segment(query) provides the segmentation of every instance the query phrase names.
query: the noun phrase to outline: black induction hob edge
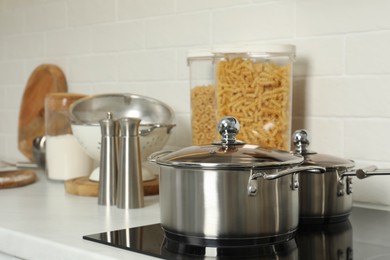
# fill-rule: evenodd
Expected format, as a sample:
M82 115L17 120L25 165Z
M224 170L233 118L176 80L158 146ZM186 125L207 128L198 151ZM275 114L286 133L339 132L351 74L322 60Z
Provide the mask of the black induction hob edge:
M235 259L245 257L245 259L257 259L261 256L268 257L295 254L297 250L296 244L292 234L286 237L286 241L274 244L264 245L241 246L241 245L236 246L228 245L230 246L215 247L195 246L173 240L166 237L164 231L159 223L149 225L100 233L83 236L83 239L122 249L131 251L142 254L165 259L178 259L182 260L193 259Z

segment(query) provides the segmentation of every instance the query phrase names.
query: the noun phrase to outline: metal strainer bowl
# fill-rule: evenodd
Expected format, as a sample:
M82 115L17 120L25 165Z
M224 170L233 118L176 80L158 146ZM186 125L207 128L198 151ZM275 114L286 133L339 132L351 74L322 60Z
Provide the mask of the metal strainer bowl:
M89 96L75 101L70 107L70 118L73 134L84 149L94 160L100 161L100 153L101 131L99 121L106 118L108 111L113 114L114 119L118 119L124 117L135 117L141 119L140 130L139 129L141 152L141 161L146 162L148 156L152 153L162 149L168 140L171 130L176 125L173 124L174 114L173 110L166 104L158 100L144 96L132 94L104 94ZM142 167L144 180L152 178L146 167Z

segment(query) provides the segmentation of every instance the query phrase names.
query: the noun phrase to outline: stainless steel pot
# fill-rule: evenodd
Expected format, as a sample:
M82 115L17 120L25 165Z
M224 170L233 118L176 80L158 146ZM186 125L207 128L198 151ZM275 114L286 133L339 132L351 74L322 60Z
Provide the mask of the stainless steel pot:
M218 243L235 245L272 243L287 240L293 237L298 225L298 179L297 173L301 171L324 171L324 168L316 166L299 166L303 160L302 156L283 151L267 149L254 145L248 145L236 140L235 137L239 130L239 123L234 117L226 117L219 123L219 131L222 135L222 142L204 146L193 146L169 153L159 152L151 155L150 160L160 165L160 196L161 222L167 237L193 244L205 245L218 239Z
M319 153L309 150L310 141L306 130L301 129L294 132L292 140L295 146L295 154L303 155L304 161L302 165L309 166L320 166L326 169L325 173L321 174L313 174L313 171L304 171L300 173L299 180L300 185L299 192L299 213L300 223L305 224L309 224L328 223L344 221L349 215L352 209L352 203L353 199L352 194L353 191L352 186L353 181L352 177L355 176L362 179L372 175L390 175L390 170L385 169L377 170L375 166L370 166L364 169L354 169L355 165L354 161L333 156Z

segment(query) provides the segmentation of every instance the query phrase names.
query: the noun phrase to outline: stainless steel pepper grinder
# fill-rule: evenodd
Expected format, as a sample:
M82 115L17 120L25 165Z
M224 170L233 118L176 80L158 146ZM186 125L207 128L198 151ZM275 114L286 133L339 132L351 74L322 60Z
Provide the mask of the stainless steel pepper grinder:
M139 131L139 127L141 120L137 118L132 118L123 118L119 119L119 166L117 192L117 208L127 209L140 208L144 206L144 196L142 178L142 168L140 154Z
M113 116L111 112L107 112L107 118L99 121L101 128L101 132L102 136L101 141L101 150L99 180L98 205L115 205L116 201L117 174L117 132L116 121L113 120Z

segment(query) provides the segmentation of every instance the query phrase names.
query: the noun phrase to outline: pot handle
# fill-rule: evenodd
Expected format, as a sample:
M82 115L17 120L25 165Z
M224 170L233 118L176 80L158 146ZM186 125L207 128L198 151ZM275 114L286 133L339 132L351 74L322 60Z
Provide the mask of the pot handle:
M286 170L280 171L273 174L268 174L264 172L259 172L252 174L252 179L256 179L260 177L261 177L266 180L273 180L290 174L297 173L305 171L309 171L313 173L323 173L327 170L323 167L319 166L300 166L296 168L291 168Z
M273 180L287 175L292 174L291 188L292 190L296 190L297 189L299 185L298 181L296 177L297 173L304 171L309 171L313 173L323 173L327 170L323 167L317 166L301 166L297 168L291 168L286 170L280 171L274 174L268 174L264 172L253 172L256 170L252 169L251 168L250 175L250 176L247 187L247 192L249 196L257 196L258 186L257 178L261 177L266 180Z
M390 175L390 169L376 169L378 168L374 165L371 165L369 166L344 173L340 176L341 178L345 176L355 176L359 178L360 179L364 179L368 177L376 175L377 176Z
M157 159L165 155L174 152L172 151L159 151L155 152L148 156L147 160L150 162L156 163Z

